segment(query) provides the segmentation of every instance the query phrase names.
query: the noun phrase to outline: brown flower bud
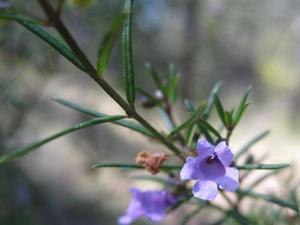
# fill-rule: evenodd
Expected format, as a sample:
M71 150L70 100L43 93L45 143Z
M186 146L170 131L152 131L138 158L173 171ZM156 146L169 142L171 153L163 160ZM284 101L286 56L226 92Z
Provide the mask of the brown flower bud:
M154 175L158 173L160 170L161 165L163 164L166 159L167 161L167 155L164 153L153 153L153 154L143 151L139 153L138 154L136 158L136 163L143 165L146 169L148 171L152 174Z

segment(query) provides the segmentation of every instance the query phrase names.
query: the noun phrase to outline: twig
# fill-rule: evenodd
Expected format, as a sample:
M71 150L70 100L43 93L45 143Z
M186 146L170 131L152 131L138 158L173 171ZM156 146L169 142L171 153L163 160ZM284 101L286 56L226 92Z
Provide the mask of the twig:
M185 158L182 153L174 144L170 142L151 125L141 116L136 112L135 108L129 105L109 84L103 79L99 77L96 70L87 57L82 51L67 28L65 26L60 17L56 13L52 6L50 4L48 0L38 0L40 4L47 16L50 21L52 21L55 28L75 54L83 65L85 66L87 73L101 88L121 106L124 110L128 116L133 118L139 122L147 129L163 144L167 147L173 152L180 158L184 160Z

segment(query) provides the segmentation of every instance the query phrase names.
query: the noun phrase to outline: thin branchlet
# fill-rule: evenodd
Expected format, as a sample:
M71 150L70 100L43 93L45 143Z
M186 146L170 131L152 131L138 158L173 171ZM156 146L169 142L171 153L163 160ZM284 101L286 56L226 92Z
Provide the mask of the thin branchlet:
M72 50L77 57L84 66L86 70L88 75L111 97L122 107L128 116L133 118L139 122L147 129L163 144L169 149L173 152L181 159L184 161L185 157L183 155L182 151L178 148L171 142L169 141L149 123L141 116L136 112L135 108L130 105L109 85L103 78L99 77L96 70L85 54L83 52L69 31L64 24L60 17L56 12L51 5L48 0L38 0L42 8L47 16L49 21L52 21L53 25L57 31Z

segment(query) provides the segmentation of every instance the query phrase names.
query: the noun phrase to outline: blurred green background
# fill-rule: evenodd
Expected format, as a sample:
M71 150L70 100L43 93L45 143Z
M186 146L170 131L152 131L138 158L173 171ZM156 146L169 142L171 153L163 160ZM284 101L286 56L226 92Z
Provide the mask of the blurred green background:
M233 150L241 145L257 133L267 128L272 130L270 137L255 147L254 156L260 156L269 152L268 162L292 162L296 172L300 156L299 150L300 114L300 73L300 2L296 0L184 0L135 0L134 39L134 60L136 64L136 78L138 85L153 93L155 90L144 64L150 62L157 67L162 76L167 76L168 64L173 62L181 74L180 86L181 96L176 106L176 121L182 121L186 115L183 109L183 99L188 98L198 103L206 98L210 90L217 81L223 80L221 97L228 109L235 105L248 86L252 85L251 106L232 139ZM135 155L141 150L158 151L164 148L131 131L112 125L103 125L78 132L58 140L23 158L0 168L0 225L97 225L116 224L116 218L124 212L129 199L128 188L133 185L145 188L154 184L132 180L132 173L120 170L110 170L92 171L89 166L99 162L132 162ZM32 142L85 119L83 115L65 108L53 102L50 97L63 97L89 106L105 113L121 113L122 111L111 99L88 78L36 37L19 25L12 22L0 21L0 149L3 153ZM112 20L122 9L124 1L94 0L87 6L78 6L74 0L70 0L64 5L62 18L75 36L81 47L95 63L99 45ZM120 93L124 94L119 40L113 51L106 78ZM37 1L13 0L13 7L28 15L45 18ZM164 129L159 114L155 109L147 111L139 108L146 118L158 127ZM283 193L284 185L276 180L260 186L268 193ZM161 224L175 224L185 210L181 208L179 212L167 217ZM215 218L200 217L193 224L205 224ZM47 29L56 35L52 27ZM138 224L148 222L143 220Z

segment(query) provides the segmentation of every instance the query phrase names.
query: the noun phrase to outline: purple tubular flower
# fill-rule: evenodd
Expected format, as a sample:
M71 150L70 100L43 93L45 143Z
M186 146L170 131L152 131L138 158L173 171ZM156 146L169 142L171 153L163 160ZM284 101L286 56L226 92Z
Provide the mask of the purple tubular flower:
M186 162L181 170L180 175L182 180L197 180L193 188L193 192L194 196L203 200L213 201L216 197L218 193L218 188L226 191L235 192L239 185L239 171L234 167L229 167L233 160L233 155L231 151L224 140L215 146L205 140L199 139L197 145L197 157L187 157Z
M130 224L135 220L143 216L145 216L153 221L160 221L164 217L166 209L173 205L177 200L175 196L168 191L141 191L133 187L130 191L132 195L132 198L127 209L125 214L119 218L118 222L122 225Z

